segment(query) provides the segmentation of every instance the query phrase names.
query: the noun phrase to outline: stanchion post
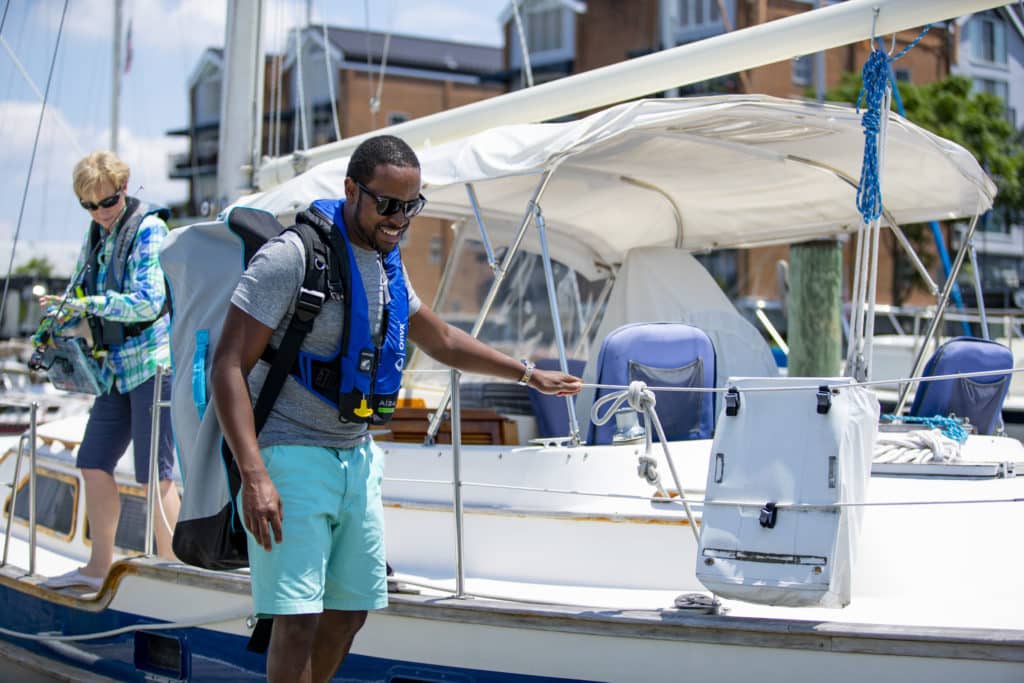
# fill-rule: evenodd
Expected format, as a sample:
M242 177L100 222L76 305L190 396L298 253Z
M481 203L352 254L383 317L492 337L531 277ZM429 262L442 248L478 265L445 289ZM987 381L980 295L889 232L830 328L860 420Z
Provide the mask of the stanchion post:
M459 386L460 378L460 372L453 368L451 372L450 382L451 392L451 440L453 471L453 493L456 539L456 597L465 597L464 582L464 543L463 510L461 473L461 411Z

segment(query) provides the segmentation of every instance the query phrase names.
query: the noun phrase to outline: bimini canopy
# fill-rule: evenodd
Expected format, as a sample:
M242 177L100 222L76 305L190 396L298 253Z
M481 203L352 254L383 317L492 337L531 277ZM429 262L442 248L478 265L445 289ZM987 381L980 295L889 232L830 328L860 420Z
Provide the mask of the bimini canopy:
M584 256L598 263L619 263L633 247L674 246L693 251L799 241L855 230L861 221L854 204L865 142L859 114L850 107L785 100L766 96L718 96L698 98L643 100L625 103L573 122L503 126L437 147L419 150L428 214L456 219L474 216L465 183L473 183L487 228L496 244L507 243L520 221L542 173L551 170L551 179L541 200L554 255ZM899 224L959 218L981 213L991 206L996 188L968 151L891 113L882 176L883 203ZM287 214L316 198L341 194L347 158L323 164L272 190L239 201Z

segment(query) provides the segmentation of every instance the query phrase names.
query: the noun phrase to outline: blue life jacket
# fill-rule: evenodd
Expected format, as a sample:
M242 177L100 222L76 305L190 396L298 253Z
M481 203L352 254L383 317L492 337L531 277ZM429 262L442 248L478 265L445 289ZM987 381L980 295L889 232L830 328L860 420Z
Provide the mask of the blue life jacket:
M337 350L325 357L301 350L292 372L299 383L325 402L338 409L339 421L383 424L392 418L397 402L405 361L408 324L408 295L399 248L380 255L387 281L382 323L381 339L376 340L370 327L368 299L348 237L343 215L344 200L322 199L314 202L309 209L295 217L298 222L334 225L330 231L332 258L347 258L349 267L331 268L331 274L340 273L340 282L328 282L331 294L343 296L344 323Z

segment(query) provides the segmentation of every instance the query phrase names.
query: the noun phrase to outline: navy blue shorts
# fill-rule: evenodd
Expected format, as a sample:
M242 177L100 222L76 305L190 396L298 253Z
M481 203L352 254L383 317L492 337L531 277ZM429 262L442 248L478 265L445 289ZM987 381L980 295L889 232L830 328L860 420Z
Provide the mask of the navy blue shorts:
M148 483L152 417L151 410L153 399L155 376L124 395L114 385L108 393L97 397L91 410L83 440L79 448L76 464L80 469L100 469L112 475L117 463L124 454L130 442L133 443L136 482ZM158 451L160 480L171 480L173 475L173 438L168 408L162 408L160 418L160 437ZM165 401L170 398L171 377L164 377L161 389L161 400Z

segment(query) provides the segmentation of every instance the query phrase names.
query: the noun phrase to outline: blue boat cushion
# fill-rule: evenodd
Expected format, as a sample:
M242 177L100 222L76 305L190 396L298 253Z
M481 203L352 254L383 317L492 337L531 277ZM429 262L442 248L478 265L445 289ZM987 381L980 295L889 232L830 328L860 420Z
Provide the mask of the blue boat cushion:
M634 323L614 329L604 340L598 355L596 384L627 386L638 371L651 377L649 386L681 386L714 387L716 367L714 348L708 336L699 328L679 323ZM658 404L656 408L669 440L708 438L712 435L714 420L714 393L689 394L681 392L657 392ZM610 444L615 427L613 421L599 427L590 424L587 441L592 444ZM699 359L701 367L690 374L682 371ZM595 401L615 390L601 388L595 392ZM669 370L668 375L653 376L652 371ZM631 372L630 361L638 364ZM687 415L682 411L695 411Z
M678 438L687 439L708 438L711 434L713 424L703 422L705 418L710 419L711 415L705 416L701 409L705 394L694 392L656 391L653 392L656 398L656 411L666 436L672 435L687 435ZM634 360L629 360L629 376L631 381L643 381L650 387L702 387L704 374L703 359L698 357L692 362L677 368L658 368L649 366ZM658 440L656 430L650 426L653 439ZM639 421L647 428L644 416Z
M536 421L538 437L549 438L569 435L568 405L565 397L543 394L530 387L528 394ZM535 364L538 369L547 370L560 370L560 362L558 358L542 358L537 360ZM578 377L582 377L585 361L580 359L567 359L567 365L569 373Z
M910 414L917 417L948 416L967 417L979 434L993 434L1000 421L1002 406L1009 388L1010 373L972 378L958 378L919 383ZM1011 350L997 342L971 337L956 337L942 344L928 361L923 372L923 377L996 370L1010 370L1013 366L1013 356Z

